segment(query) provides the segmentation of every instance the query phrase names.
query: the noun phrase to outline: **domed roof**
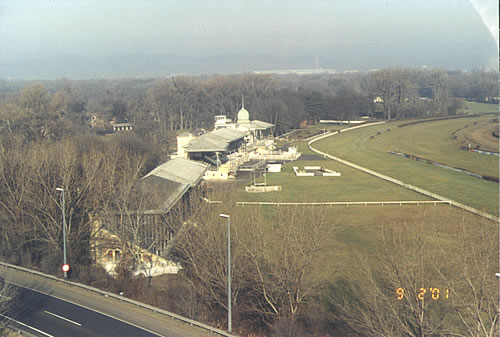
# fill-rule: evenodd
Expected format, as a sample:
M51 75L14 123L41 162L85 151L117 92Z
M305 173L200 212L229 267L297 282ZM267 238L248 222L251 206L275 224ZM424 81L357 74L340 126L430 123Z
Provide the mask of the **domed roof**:
M240 123L249 123L249 113L243 106L239 111L237 115L237 122Z
M245 109L244 102L244 98L242 94L242 107L239 111L237 115L237 123L240 124L248 124L250 123L249 116L249 112Z

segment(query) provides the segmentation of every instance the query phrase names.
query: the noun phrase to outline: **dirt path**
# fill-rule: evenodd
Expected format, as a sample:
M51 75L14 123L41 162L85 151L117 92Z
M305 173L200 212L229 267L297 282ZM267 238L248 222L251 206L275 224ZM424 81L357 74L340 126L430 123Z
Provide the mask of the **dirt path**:
M465 139L470 142L479 145L481 149L497 152L499 151L499 139L493 136L492 133L498 129L498 123L489 123L487 124L483 124L475 128L468 131L464 134Z

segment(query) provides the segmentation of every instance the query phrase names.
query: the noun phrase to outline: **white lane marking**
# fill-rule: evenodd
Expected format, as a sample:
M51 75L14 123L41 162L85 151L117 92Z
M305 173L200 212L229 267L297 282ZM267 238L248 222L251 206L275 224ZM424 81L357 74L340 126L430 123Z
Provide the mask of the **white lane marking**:
M66 321L81 327L83 325L79 323L62 316L56 314L48 311L44 310L44 313L51 315L58 318Z
M54 336L47 333L43 331L29 325L22 322L16 320L7 316L0 314L0 316L1 316L9 320L11 320L18 324L28 328L39 333L44 335L48 337L54 337Z
M9 283L19 287L27 289L46 295L72 304L83 308L100 314L116 320L121 322L132 326L150 333L157 336L162 337L166 337L154 331L153 331L135 324L116 317L106 313L104 313L100 311L66 299L38 290L21 285L14 282L6 281L4 282Z

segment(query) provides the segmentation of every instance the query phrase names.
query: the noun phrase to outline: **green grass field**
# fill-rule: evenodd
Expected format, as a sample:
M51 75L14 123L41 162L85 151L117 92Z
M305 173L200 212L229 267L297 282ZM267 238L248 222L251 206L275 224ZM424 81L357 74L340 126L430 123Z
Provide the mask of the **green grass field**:
M323 253L322 265L318 277L328 280L332 280L338 277L351 277L351 266L356 262L359 255L365 256L376 259L377 247L383 226L411 221L416 221L426 225L426 232L421 234L425 236L428 243L428 249L445 249L456 244L456 239L460 234L462 226L473 227L485 220L468 212L456 208L452 206L440 205L426 205L416 206L405 205L401 206L376 206L326 207L318 208L317 212L324 212L334 230L328 238L328 242ZM265 211L272 212L274 206L262 206ZM243 209L252 210L261 206L244 206ZM488 221L492 229L496 228L494 222ZM279 206L283 207L296 207L294 206Z
M286 137L285 138L297 140L302 140L307 139L311 137L319 135L327 131L335 131L351 127L347 124L343 125L339 125L327 123L319 123L316 125L310 126L306 128L302 129L297 129Z
M430 200L429 198L367 174L331 160L306 161L302 160L286 163L281 173L267 173L267 185L277 185L282 186L282 192L252 193L246 193L242 187L238 196L238 201L296 202L317 202L340 201L389 201L412 200ZM297 177L293 171L293 165L302 168L306 166L321 166L341 173L342 177ZM258 177L257 182L264 182L264 177Z
M459 149L460 144L457 139L453 139L453 133L457 130L487 122L492 119L490 115L481 117L455 119L429 122L398 128L402 122L392 122L351 131L316 142L314 146L320 150L409 183L479 209L484 209L493 214L498 214L498 183L487 181L427 164L392 155L388 151L398 151L408 153L453 166L473 171L485 175L498 176L498 157L490 156L468 152Z
M499 108L497 104L478 103L474 102L465 102L465 107L459 110L459 113L473 114L478 113L497 113L499 112Z

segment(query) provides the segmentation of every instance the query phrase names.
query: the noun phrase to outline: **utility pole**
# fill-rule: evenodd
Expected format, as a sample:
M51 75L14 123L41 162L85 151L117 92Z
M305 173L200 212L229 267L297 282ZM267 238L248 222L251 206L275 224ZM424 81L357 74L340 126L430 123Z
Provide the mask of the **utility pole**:
M227 271L227 275L228 281L227 279L228 289L228 305L227 303L228 309L228 332L231 333L232 331L232 322L231 301L231 250L230 241L231 243L230 236L230 216L225 214L220 214L220 217L225 218L227 218L227 247L228 252Z
M65 210L65 190L62 188L56 188L56 190L62 192L62 208L63 228L63 266L66 266L67 264L66 242L66 229ZM67 276L67 271L64 271L64 277L66 280Z

